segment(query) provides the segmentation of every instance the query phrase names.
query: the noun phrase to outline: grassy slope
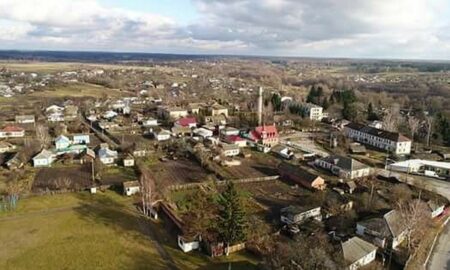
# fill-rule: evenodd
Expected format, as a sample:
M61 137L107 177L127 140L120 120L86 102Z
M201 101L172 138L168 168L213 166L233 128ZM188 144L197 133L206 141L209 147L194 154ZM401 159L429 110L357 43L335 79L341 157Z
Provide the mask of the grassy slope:
M227 269L228 265L225 260L241 261L233 265L233 269L254 269L254 262L248 262L248 256L241 254L234 255L229 258L222 258L213 260L197 253L191 254L184 254L176 247L174 238L170 236L162 223L143 223L132 206L133 200L119 195L113 192L102 194L92 195L85 193L59 195L27 198L20 201L18 209L14 213L0 214L0 269L156 269L166 269L167 265L161 257L152 241L148 236L148 230L152 230L165 250L172 258L179 269Z

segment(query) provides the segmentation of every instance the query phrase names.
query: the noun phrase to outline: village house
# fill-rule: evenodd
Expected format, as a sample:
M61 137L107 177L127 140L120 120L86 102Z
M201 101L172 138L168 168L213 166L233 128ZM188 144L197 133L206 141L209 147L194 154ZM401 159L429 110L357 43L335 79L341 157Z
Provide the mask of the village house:
M33 158L33 167L50 167L54 160L55 160L56 156L52 151L45 149L44 149L34 157Z
M22 168L25 164L23 160L23 155L19 152L18 152L14 154L13 157L6 162L6 165L9 170L16 170Z
M222 139L223 141L229 144L233 144L238 146L242 148L247 146L247 141L243 138L237 135L228 135Z
M430 216L431 218L435 218L439 216L444 212L445 208L445 204L444 203L440 203L431 200L427 202L427 206L429 207L430 212Z
M175 127L175 126L171 128L172 135L175 136L179 137L184 136L190 136L193 132L193 130L191 128L187 127Z
M272 152L281 157L285 159L291 159L294 157L294 153L287 147L283 145L277 145L271 148L271 152Z
M158 141L164 141L169 140L171 136L171 132L170 131L157 127L159 128L153 128L151 132L154 138Z
M135 194L140 192L140 186L139 181L125 181L127 182L123 182L123 187L124 195L129 196L131 196Z
M253 130L248 133L247 137L254 142L270 148L278 144L279 142L279 137L277 129L275 125L271 125L269 126L259 126L257 127Z
M315 207L315 206L311 207L301 206L291 206L293 205L281 209L280 219L282 223L287 224L299 224L309 219L315 219L319 221L323 220L322 219L321 208L320 206Z
M337 155L333 155L315 160L315 165L319 167L327 170L340 177L348 179L354 179L362 177L368 177L371 173L371 168L368 166L356 160L351 158Z
M326 186L324 179L321 177L308 172L296 166L290 164L285 161L278 166L278 170L281 177L293 182L301 185L309 189L320 190L324 190Z
M109 110L105 112L104 112L102 116L102 118L109 120L111 120L119 115L117 114L119 113L114 112L116 111Z
M98 123L98 126L103 130L110 130L118 128L120 126L117 123L113 122L106 121L102 121Z
M95 153L92 149L86 148L83 152L78 155L75 161L76 161L80 164L84 164L93 162L94 161L96 157Z
M149 117L143 120L142 121L142 125L145 127L151 127L158 126L158 122L157 119L151 118L153 117Z
M225 115L223 116L228 117L228 108L225 107L225 106L218 104L213 104L215 105L211 105L208 109L210 115L212 116Z
M78 107L74 105L66 105L64 109L64 121L71 121L75 120L78 116Z
M208 124L216 126L225 127L225 126L227 123L227 117L224 115L216 115L214 116L204 116L203 121L204 124Z
M24 137L25 135L25 129L15 126L7 126L2 129L0 129L0 138L13 138Z
M195 103L189 103L187 109L188 107L188 112L192 114L199 114L201 109L205 106L205 104Z
M236 156L240 154L240 147L236 145L232 144L225 144L223 143L219 146L221 146L221 154L227 157L232 157Z
M220 136L223 138L229 136L238 136L240 132L239 129L232 127L226 127L220 130Z
M195 117L183 117L174 122L174 127L181 127L196 128L197 126L197 121Z
M394 249L405 240L406 236L407 230L403 222L400 213L396 210L391 210L382 217L378 217L369 219L363 221L357 222L356 233L360 236L369 241L375 245L382 248L392 248Z
M15 122L18 124L28 124L35 123L35 116L33 115L19 115L15 116Z
M171 107L161 106L159 108L158 106L157 112L158 116L165 119L177 119L182 117L186 117L188 115L188 111L185 109L175 107Z
M307 118L314 121L320 121L325 117L323 112L323 108L322 107L315 104L310 103L306 103L301 105L304 111Z
M411 140L403 135L399 133L395 132L391 132L383 130L357 123L350 123L344 127L344 131L347 137L356 141L379 149L385 151L390 152L396 155L409 155L411 150Z
M5 153L14 151L16 149L16 145L10 143L5 141L0 141L0 153Z
M118 152L113 150L109 149L107 145L102 145L98 151L98 156L100 160L103 164L108 165L114 164L116 160L118 157Z
M86 145L90 143L90 135L88 134L76 134L74 135L73 136L72 143L75 144L86 144Z
M52 105L48 107L45 110L45 111L47 114L52 113L58 112L62 113L64 111L64 107L63 107L56 105Z
M131 167L135 165L135 161L133 157L134 156L128 155L123 159L123 166L126 167Z
M209 129L202 127L200 128L194 129L193 132L196 135L203 138L204 139L209 138L213 136L213 131Z
M63 135L59 135L55 140L55 144L56 150L64 150L68 148L71 145L72 141L71 143L70 139Z
M370 243L360 238L355 236L346 241L341 244L344 258L347 263L347 269L351 270L355 270L369 264L375 260L376 256L377 247Z

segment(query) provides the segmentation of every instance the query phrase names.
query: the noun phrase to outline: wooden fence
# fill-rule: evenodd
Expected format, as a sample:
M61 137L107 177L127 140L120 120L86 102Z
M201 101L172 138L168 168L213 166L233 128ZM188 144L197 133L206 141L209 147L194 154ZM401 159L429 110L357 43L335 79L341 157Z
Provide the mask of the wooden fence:
M229 180L236 184L247 183L264 182L269 181L273 181L279 179L279 175L276 175L272 176L261 177L251 178L245 178L243 179ZM203 182L204 183L188 183L186 184L172 185L167 188L171 191L184 190L202 188L200 187L205 187L210 183L206 182L207 183ZM226 181L217 181L216 184L219 185L224 185L228 182Z

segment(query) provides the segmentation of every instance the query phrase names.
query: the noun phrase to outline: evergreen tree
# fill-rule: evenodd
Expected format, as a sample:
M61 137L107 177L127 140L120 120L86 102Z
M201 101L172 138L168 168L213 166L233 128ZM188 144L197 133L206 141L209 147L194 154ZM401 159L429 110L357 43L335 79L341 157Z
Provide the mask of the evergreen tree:
M375 112L374 113L373 104L371 102L368 104L367 113L367 118L369 121L378 120L379 120L379 119Z
M275 111L281 111L282 107L281 96L278 94L274 93L272 96L271 101L273 107Z
M217 223L217 227L219 234L221 238L227 245L234 244L241 241L245 240L246 236L245 231L245 226L244 213L240 199L240 197L235 188L233 183L230 180L227 184L226 189L221 193L218 201L219 205L219 215Z
M327 98L324 98L323 103L322 101L322 106L324 110L328 109L330 105L330 104Z
M348 120L352 121L356 118L357 112L356 108L353 103L347 102L349 101L344 101L344 104L342 112L343 117Z
M314 86L312 86L308 95L307 98L306 102L309 103L314 103L316 96L317 98L317 94L316 87Z

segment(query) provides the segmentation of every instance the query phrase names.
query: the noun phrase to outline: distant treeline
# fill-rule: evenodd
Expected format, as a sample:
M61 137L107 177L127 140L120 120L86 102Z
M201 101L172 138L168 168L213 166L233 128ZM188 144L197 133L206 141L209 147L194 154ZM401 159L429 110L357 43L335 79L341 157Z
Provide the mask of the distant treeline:
M407 62L399 62L383 61L378 62L364 63L353 63L350 65L360 71L368 73L393 72L412 72L416 71L421 72L431 72L450 71L450 62L414 62L415 61Z

